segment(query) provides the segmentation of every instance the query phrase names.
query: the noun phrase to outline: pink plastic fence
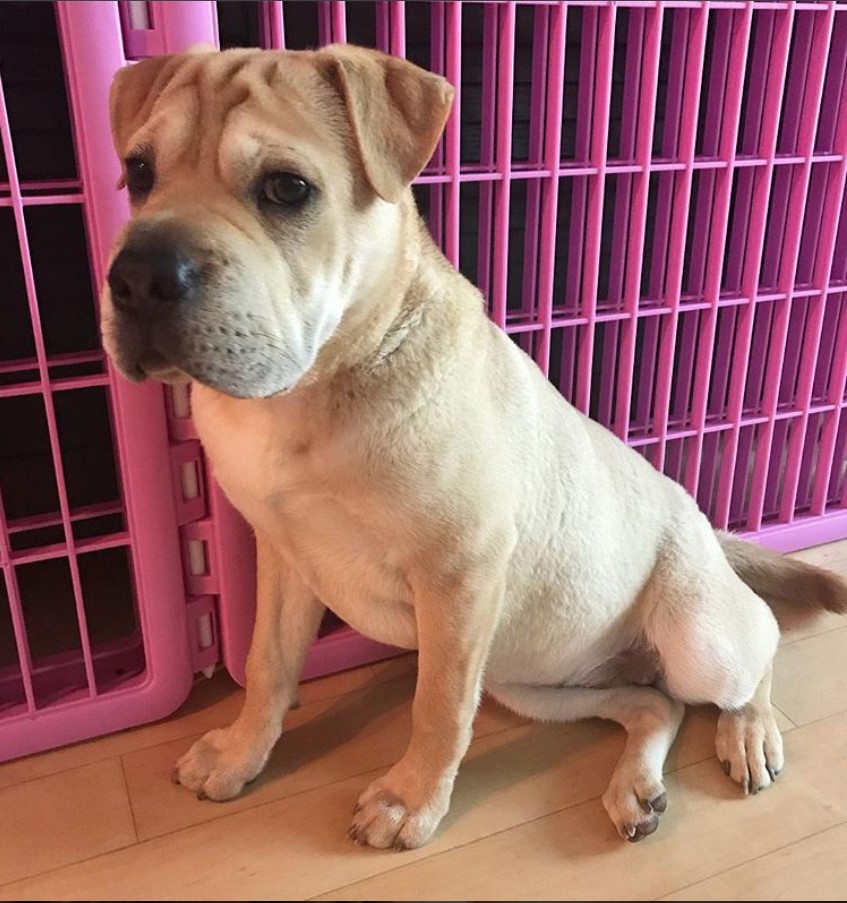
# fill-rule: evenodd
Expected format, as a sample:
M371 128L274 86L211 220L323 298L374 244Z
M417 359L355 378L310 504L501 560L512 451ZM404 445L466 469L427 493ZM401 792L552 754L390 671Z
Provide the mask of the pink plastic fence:
M847 8L832 2L393 2L76 2L55 4L58 31L39 26L40 39L62 48L75 164L29 175L38 147L25 141L25 108L6 103L17 39L4 42L2 30L48 4L15 4L17 19L0 19L0 126L5 172L0 187L0 267L9 296L0 356L0 760L163 716L185 698L195 673L221 660L240 681L252 624L253 554L249 532L212 481L190 422L190 398L149 385L135 387L116 377L95 340L75 323L91 317L108 247L127 213L109 136L106 101L112 74L125 60L178 50L198 41L297 49L345 40L378 47L445 74L457 89L444 139L414 189L436 241L485 294L492 318L533 358L568 399L610 428L695 495L712 520L785 550L847 536L847 216L843 216L847 165ZM307 667L308 677L391 653L341 626L319 639ZM82 218L92 267L75 285L61 276L62 222L46 232L38 216ZM89 431L99 435L96 455L79 437Z

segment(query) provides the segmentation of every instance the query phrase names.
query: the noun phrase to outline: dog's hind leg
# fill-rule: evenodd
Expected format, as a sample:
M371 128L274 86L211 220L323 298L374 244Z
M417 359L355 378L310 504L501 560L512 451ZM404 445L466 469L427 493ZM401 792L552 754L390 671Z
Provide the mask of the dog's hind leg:
M684 713L684 706L657 689L631 685L612 688L550 687L487 684L487 691L503 705L522 715L536 720L565 722L591 717L597 717L619 722L628 732L627 743L603 798L603 803L620 836L635 843L655 831L666 806L666 792L662 780L664 762L675 737Z
M784 766L783 745L781 735L776 723L770 697L772 668L769 667L750 702L736 710L722 712L719 718L716 737L716 753L727 774L742 786L745 793L755 793L771 784Z
M773 657L778 644L778 625L768 605L733 572L704 519L683 524L669 541L653 577L650 613L644 624L649 644L658 651L663 686L671 695L687 704L710 703L721 709L716 742L717 753L728 774L748 792L766 788L783 766L782 744L769 700Z

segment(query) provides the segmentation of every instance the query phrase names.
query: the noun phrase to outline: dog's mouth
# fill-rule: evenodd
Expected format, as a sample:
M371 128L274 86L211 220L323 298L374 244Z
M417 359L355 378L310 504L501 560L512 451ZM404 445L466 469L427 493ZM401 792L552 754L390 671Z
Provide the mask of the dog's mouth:
M167 385L178 385L194 381L236 398L268 398L287 393L293 388L293 382L278 383L269 372L263 373L265 368L253 361L246 363L244 373L239 366L229 367L218 362L188 356L184 361L174 362L157 351L145 349L129 358L122 356L119 366L124 375L134 382L143 382L150 378Z
M250 399L268 398L290 391L306 370L284 345L246 317L224 321L194 317L190 319L175 313L168 318L163 317L142 319L122 314L112 317L106 334L107 345L121 372L132 381L141 382L149 378L167 384L178 384L193 381L235 398Z

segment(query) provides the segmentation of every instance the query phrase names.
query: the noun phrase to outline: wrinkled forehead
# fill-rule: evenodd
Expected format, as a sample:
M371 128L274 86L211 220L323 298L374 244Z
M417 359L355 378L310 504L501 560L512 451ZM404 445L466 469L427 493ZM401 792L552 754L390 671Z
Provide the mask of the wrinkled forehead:
M312 64L308 54L247 51L228 59L228 54L204 54L188 61L158 98L146 123L133 135L129 152L153 152L158 170L179 166L199 167L211 164L222 176L271 161L282 165L288 156L292 164L303 158L331 156L342 149L348 127L341 100Z

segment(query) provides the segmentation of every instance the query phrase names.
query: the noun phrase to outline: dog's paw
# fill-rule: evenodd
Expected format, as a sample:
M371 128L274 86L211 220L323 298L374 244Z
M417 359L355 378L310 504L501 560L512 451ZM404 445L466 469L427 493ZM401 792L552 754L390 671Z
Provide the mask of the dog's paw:
M611 820L622 838L631 842L638 842L656 831L659 825L659 817L665 811L667 804L667 794L662 781L643 772L628 775L625 768L616 772L602 798L603 804Z
M404 793L390 773L373 782L359 797L348 834L357 843L381 849L393 848L397 850L413 849L422 846L431 838L448 808L451 787L438 789L422 802L411 802L415 795L412 791Z
M245 784L255 779L264 767L274 743L250 742L231 728L211 730L200 739L178 760L172 775L172 780L195 792L198 798L219 801L231 799L240 793Z
M757 707L749 705L736 712L722 712L718 721L716 740L716 752L726 774L743 787L744 794L754 794L772 784L784 767L783 742L771 710L763 711Z

